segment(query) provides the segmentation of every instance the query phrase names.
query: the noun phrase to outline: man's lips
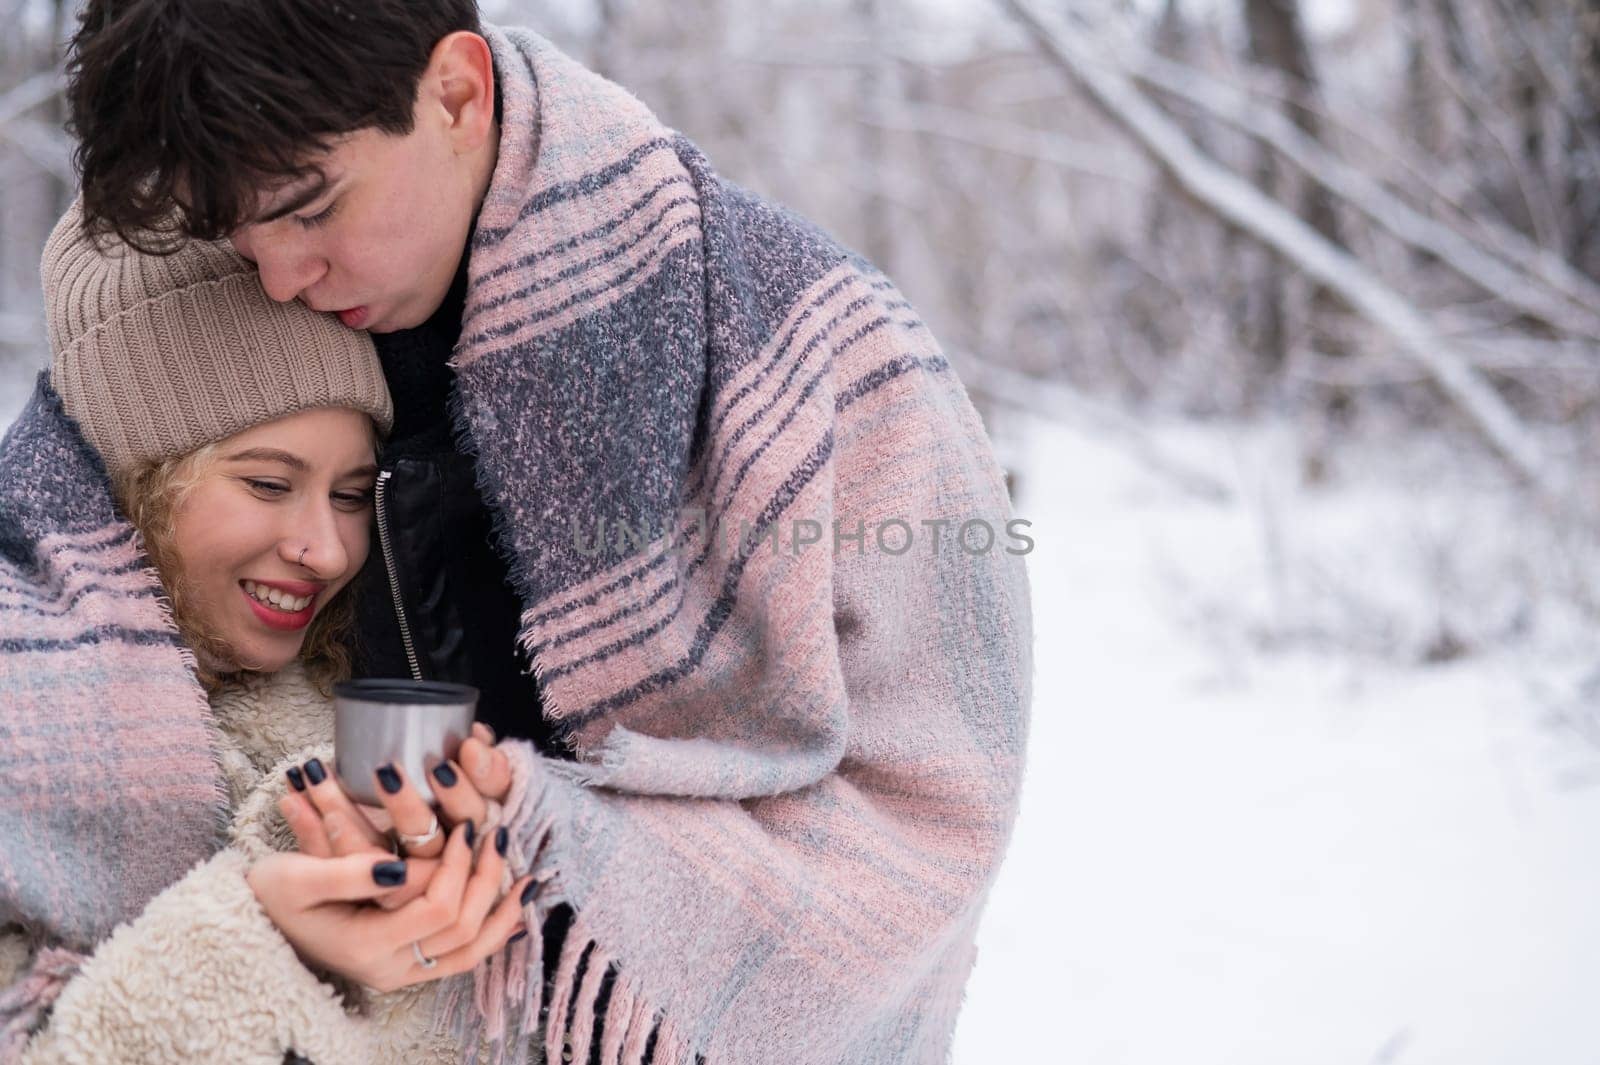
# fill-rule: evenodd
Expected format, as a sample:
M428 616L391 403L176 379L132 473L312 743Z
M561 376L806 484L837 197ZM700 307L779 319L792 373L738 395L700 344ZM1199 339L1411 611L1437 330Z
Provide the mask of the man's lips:
M346 309L337 312L337 316L349 329L363 329L371 317L369 307L365 305Z

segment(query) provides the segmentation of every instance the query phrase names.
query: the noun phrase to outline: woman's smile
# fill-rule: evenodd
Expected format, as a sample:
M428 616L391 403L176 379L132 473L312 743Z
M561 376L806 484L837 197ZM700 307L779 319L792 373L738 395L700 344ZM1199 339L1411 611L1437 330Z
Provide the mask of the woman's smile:
M323 585L300 581L258 581L247 579L240 582L240 586L253 612L262 623L276 630L296 631L310 624L314 617L317 597Z

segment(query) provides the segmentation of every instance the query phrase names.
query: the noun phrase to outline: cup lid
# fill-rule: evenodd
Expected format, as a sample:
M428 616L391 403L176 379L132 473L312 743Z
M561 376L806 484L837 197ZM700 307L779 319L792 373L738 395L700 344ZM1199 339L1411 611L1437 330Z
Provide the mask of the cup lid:
M434 681L420 681L407 678L366 678L342 682L334 686L334 694L336 698L354 701L412 705L458 705L464 703L476 704L479 694L478 689L468 685Z

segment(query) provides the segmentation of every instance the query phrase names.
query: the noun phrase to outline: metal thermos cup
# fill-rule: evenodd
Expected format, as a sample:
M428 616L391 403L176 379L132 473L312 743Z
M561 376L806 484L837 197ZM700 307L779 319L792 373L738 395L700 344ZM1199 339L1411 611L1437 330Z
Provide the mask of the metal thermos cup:
M433 803L430 770L441 761L455 758L474 721L478 690L466 685L406 679L361 679L335 685L335 748L337 775L346 792L357 801L375 806L381 805L375 771L392 762L403 770L410 784L426 802Z

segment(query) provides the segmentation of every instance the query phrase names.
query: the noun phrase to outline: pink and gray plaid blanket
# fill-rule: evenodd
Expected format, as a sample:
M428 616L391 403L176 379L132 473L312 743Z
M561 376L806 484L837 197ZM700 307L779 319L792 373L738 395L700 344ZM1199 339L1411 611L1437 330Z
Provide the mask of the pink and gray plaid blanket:
M974 929L1016 816L1030 694L1031 632L1027 585L1000 473L975 412L930 332L886 278L799 219L720 179L690 142L664 127L641 103L529 34L491 32L505 120L498 163L471 248L465 325L456 355L458 415L526 607L521 639L537 666L549 714L579 750L576 768L517 745L518 785L510 805L522 856L550 881L540 909L564 900L576 910L551 995L546 1054L557 1062L569 1028L572 1061L587 1061L598 999L605 996L601 1063L678 1062L862 1065L944 1061L974 952ZM480 993L528 1016L541 1005L537 938L480 982ZM490 1028L518 1030L516 1017L493 1016Z
M69 420L43 374L32 399L0 443L0 925L19 923L59 949L42 958L42 968L0 997L0 1051L20 1039L69 974L62 952L85 952L221 844L228 814L208 705L161 598L159 580L142 558L133 529L116 514L100 460Z

